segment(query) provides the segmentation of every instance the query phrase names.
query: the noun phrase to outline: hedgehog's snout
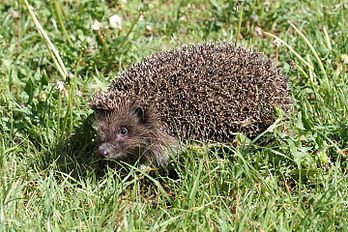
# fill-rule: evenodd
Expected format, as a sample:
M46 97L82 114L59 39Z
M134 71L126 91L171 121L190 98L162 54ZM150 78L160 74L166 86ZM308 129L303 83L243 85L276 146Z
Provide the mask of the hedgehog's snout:
M109 150L102 146L101 145L98 149L98 151L99 155L103 158L106 158L109 154Z
M109 143L106 142L106 143L101 144L98 148L98 154L103 158L117 158L122 155L115 151L120 150L116 148L120 147L119 146Z

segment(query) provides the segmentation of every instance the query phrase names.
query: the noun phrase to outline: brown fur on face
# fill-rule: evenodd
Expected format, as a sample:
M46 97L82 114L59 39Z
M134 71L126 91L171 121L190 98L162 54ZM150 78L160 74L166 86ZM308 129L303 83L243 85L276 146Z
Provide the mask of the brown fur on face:
M152 163L158 166L163 166L166 162L167 158L164 154L169 145L175 143L174 138L160 131L160 126L157 119L155 119L150 109L130 101L118 102L118 108L111 110L104 110L96 111L97 134L101 143L98 149L100 155L105 158L128 161L137 161L139 158L147 163ZM128 132L126 134L122 134L125 130Z

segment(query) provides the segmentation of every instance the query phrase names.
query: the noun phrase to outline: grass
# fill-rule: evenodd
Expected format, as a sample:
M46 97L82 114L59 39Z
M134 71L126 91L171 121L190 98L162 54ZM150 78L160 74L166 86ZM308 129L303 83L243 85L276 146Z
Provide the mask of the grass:
M0 90L0 231L68 231L72 230L95 231L133 230L168 231L240 231L244 230L277 231L348 231L348 96L347 61L348 47L347 24L347 2L343 0L299 1L288 0L270 1L245 1L236 9L237 1L168 1L164 2L146 1L130 1L126 4L121 1L38 1L33 0L34 13L52 43L49 47L37 31L34 23L23 1L0 1ZM274 138L267 145L240 135L236 140L236 146L208 151L205 147L190 147L187 152L173 159L172 164L177 177L152 170L143 170L123 164L105 163L95 155L95 136L88 102L95 92L106 87L111 80L133 63L156 51L204 41L220 41L224 40L261 51L279 62L292 85L294 101L294 112L287 126L287 132L277 128L261 136ZM109 28L109 17L116 13L122 17L122 29ZM104 24L104 28L98 31L90 30L95 19ZM255 31L255 26L261 27L265 33L260 38ZM273 37L283 40L279 48L273 45ZM53 45L59 52L62 62L51 51Z

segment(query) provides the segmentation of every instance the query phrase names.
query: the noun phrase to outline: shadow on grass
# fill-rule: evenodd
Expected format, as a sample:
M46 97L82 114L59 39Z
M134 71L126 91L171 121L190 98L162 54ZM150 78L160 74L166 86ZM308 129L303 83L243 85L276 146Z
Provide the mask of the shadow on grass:
M104 176L106 167L105 169L106 162L98 157L95 152L97 146L95 129L93 127L94 116L92 114L82 121L82 123L78 127L74 129L73 134L66 140L61 141L56 147L55 150L57 159L56 160L59 171L66 173L75 178L83 178L94 174L98 177Z

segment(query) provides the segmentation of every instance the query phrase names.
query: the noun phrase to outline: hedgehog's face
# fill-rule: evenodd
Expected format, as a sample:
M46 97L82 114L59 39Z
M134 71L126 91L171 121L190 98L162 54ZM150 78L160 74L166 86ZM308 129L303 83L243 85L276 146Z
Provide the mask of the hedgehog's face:
M149 134L151 131L148 126L148 117L143 107L137 106L130 107L120 107L120 109L109 111L96 112L97 132L99 139L101 143L98 149L99 154L104 158L122 160L137 160L150 144Z

